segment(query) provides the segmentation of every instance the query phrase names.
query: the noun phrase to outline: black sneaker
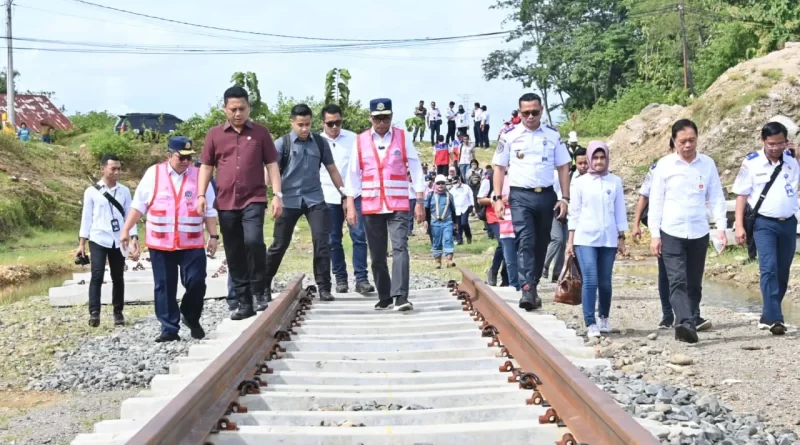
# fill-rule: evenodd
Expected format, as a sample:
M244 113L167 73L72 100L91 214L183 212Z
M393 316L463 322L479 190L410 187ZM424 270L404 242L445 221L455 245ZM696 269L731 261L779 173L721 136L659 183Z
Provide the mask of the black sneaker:
M349 291L349 287L347 283L343 283L337 283L335 289L336 293L346 293Z
M375 290L374 286L367 281L356 282L356 292L361 294L370 293L374 292Z
M385 300L380 300L374 307L374 309L379 311L388 310L392 309L393 305L393 301L392 299L389 299Z
M658 326L658 329L669 329L673 328L674 322L674 317L663 317L661 321Z
M675 336L676 340L683 342L690 343L698 343L698 337L695 328L686 324L682 324L675 326Z
M773 324L772 324L769 330L773 335L778 336L784 335L786 331L786 329L783 323L781 322L777 322Z
M323 290L319 291L319 297L321 301L329 302L335 300L335 298L331 293L330 291L326 290Z
M413 309L413 306L411 302L409 302L407 297L397 297L395 302L394 309L396 311L409 311Z
M472 244L472 239L470 238L467 239L467 244Z
M701 317L697 317L695 325L696 325L696 330L699 332L706 331L712 328L713 326L711 321L703 318Z
M255 296L255 308L254 308L256 312L261 312L267 309L270 298L269 297L270 295L266 293L262 293Z
M180 338L178 334L171 334L163 333L156 337L155 342L160 343L176 341L180 341Z
M100 323L100 313L97 311L93 312L91 312L90 317L88 323L90 327L98 327Z
M497 286L497 278L496 273L493 273L491 269L487 272L487 276L486 281L489 286Z
M524 285L522 292L522 296L519 302L519 307L527 311L535 310L541 308L542 304L541 300L538 295L536 288L529 285Z
M113 316L114 320L114 325L117 326L124 326L125 324L125 320L124 315L120 312L115 312Z
M201 325L197 322L190 322L181 314L181 320L184 325L190 329L190 334L192 338L197 339L202 339L206 336L204 330Z
M231 320L242 320L257 315L253 308L252 304L244 304L240 303L239 308L230 316Z

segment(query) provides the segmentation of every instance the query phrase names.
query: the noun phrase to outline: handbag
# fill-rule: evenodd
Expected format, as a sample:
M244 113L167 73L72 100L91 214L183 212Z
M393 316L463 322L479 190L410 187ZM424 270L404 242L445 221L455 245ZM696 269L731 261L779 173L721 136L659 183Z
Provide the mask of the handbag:
M569 256L566 261L563 269L559 278L554 300L555 302L570 305L581 305L582 301L582 276L578 262L574 256Z

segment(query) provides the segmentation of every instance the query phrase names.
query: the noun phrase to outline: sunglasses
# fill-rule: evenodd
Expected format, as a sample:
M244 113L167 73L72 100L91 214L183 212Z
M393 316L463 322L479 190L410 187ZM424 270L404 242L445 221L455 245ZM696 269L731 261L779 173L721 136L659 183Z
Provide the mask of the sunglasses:
M523 117L527 118L532 116L535 117L539 116L541 114L542 110L532 110L528 111L521 111L520 113Z
M330 128L337 127L341 127L343 122L342 120L336 120L334 121L330 121L324 122L327 127Z
M179 161L183 162L188 161L192 161L193 156L191 155L178 155Z
M381 122L390 122L392 118L392 116L386 115L379 115L377 116L372 116L372 118L374 121Z
M444 185L447 183L443 182L436 182L436 185Z

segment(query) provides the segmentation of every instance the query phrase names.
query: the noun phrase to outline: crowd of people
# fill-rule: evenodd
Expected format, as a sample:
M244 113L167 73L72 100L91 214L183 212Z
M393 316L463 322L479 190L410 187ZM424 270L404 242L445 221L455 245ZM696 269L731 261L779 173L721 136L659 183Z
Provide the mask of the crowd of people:
M566 256L575 257L581 269L583 317L590 338L611 331L612 273L618 253L625 252L628 227L622 179L612 173L612 152L604 141L592 141L584 149L573 132L565 144L556 128L542 123L542 99L532 92L519 97L519 108L501 134L491 164L482 169L474 155L475 147L485 146L490 119L485 107L475 103L476 142L472 145L459 117L444 136L437 133L442 119L433 102L426 114L431 132L434 167L429 171L407 131L393 126L392 100L386 98L370 100L371 128L359 134L342 129L343 111L333 104L321 110L322 133L311 132L314 117L311 108L301 103L290 110L291 132L274 141L268 129L250 120L248 94L242 87L232 87L224 92L225 123L209 130L197 165L192 141L184 137L169 138L167 161L148 168L134 194L118 182L120 163L113 155L102 157L102 180L86 189L78 255L91 252L92 276L89 293L90 326L99 325L100 293L106 260L112 268L114 323L123 324L124 289L122 271L125 256L139 257L137 222L146 216L144 234L153 267L155 310L163 329L156 342L176 341L182 322L196 339L205 336L200 320L206 288L207 255L214 255L221 232L228 264L231 319L242 320L268 308L271 290L299 218L305 215L312 233L314 278L321 301L334 301L333 284L337 293L348 292L350 283L342 241L344 223L353 242L352 265L356 291L363 294L377 291L375 310L413 311L409 295L410 259L408 245L415 221L427 230L436 269L455 266L455 246L473 240L469 216L478 215L497 244L486 279L489 285L510 285L520 292L519 307L530 312L543 306L537 289L542 277L557 280ZM658 327L674 330L677 341L698 342L697 332L711 328L711 321L701 317L702 277L710 238L720 252L727 245L725 199L716 166L711 158L697 151L699 132L693 121L682 119L672 125L669 151L647 173L633 221L632 237L641 237L641 223L650 227L652 252L659 260L659 296L664 316ZM759 327L779 336L785 332L781 310L795 248L800 170L785 125L771 121L762 129L763 148L746 156L733 188L737 197L735 231L737 243L754 238L760 266L764 309ZM264 244L264 223L267 213L275 220L271 246ZM179 306L176 293L178 280L186 290Z

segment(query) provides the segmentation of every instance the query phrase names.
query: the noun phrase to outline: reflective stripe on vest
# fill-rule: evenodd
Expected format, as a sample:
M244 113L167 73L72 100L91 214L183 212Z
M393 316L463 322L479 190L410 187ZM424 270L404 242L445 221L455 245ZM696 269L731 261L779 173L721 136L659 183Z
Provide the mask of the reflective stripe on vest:
M384 148L386 152L383 161L380 161L380 157L372 136L372 130L368 130L358 135L357 140L357 146L360 166L362 171L362 182L361 207L362 214L376 214L382 212L384 204L389 211L409 211L410 207L408 192L410 185L407 174L407 155L405 147L405 134L403 130L396 128L392 128L392 139L388 147Z
M145 242L149 248L164 251L168 251L204 248L205 244L203 228L204 217L196 212L197 187L199 170L191 165L184 174L180 189L176 191L170 175L168 163L163 163L156 166L156 176L152 199L148 207L147 216Z

